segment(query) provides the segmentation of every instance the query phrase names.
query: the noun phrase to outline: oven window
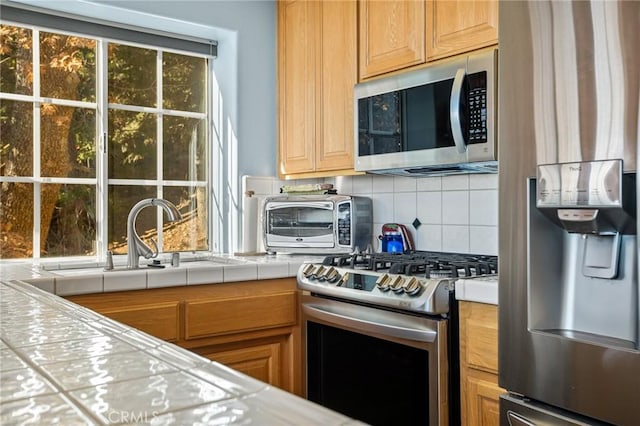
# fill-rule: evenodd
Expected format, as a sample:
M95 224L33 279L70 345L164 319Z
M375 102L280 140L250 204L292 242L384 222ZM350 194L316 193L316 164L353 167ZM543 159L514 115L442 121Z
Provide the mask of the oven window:
M428 360L429 355L427 351L317 323L307 321L307 379L308 399L353 418L374 425L429 424L429 381Z
M268 214L269 230L270 234L288 237L317 237L333 234L333 210L305 207L289 207L270 210Z

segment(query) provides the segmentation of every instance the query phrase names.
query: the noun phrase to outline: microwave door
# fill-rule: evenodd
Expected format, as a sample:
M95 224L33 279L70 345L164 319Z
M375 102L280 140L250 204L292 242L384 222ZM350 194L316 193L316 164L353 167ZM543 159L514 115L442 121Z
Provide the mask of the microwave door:
M267 209L268 241L270 245L296 247L323 247L328 248L334 246L334 215L332 203L281 203Z

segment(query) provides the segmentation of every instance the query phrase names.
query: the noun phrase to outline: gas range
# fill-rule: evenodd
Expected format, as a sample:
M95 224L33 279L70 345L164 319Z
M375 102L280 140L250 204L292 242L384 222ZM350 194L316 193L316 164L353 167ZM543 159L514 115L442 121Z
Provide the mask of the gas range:
M358 253L343 255L327 256L322 263L305 263L300 267L297 275L298 287L319 295L341 298L357 302L429 315L446 315L449 311L449 295L454 289L455 279L497 275L497 256L421 251L408 251L403 253Z

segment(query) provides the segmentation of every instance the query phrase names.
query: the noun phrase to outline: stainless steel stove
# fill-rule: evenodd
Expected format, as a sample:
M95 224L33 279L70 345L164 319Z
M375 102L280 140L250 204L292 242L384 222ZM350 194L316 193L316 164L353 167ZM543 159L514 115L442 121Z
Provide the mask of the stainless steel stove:
M455 279L462 277L477 277L497 274L497 256L418 251L412 251L403 253L361 253L326 257L321 264L308 263L301 266L297 276L299 288L321 295L336 297L374 305L434 315L449 313L449 293L454 290Z
M457 307L453 291L456 279L497 274L497 257L420 251L402 253L363 253L329 256L321 262L302 264L297 275L299 289L308 290L302 295L301 314L303 329L303 358L306 397L310 400L369 424L460 425L458 334Z

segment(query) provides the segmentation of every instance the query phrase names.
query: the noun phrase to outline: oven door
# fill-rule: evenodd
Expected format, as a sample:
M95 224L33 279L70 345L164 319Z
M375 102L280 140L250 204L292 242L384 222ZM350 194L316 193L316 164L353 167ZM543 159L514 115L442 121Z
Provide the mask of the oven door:
M265 210L265 242L268 247L313 248L333 248L335 244L335 221L334 204L330 201L324 202L309 202L289 203L283 202L267 203Z
M418 424L423 425L447 425L449 421L448 409L449 373L447 346L447 321L400 313L308 295L303 297L302 309L303 329L303 359L306 382L306 395L308 399L353 418L374 425Z

